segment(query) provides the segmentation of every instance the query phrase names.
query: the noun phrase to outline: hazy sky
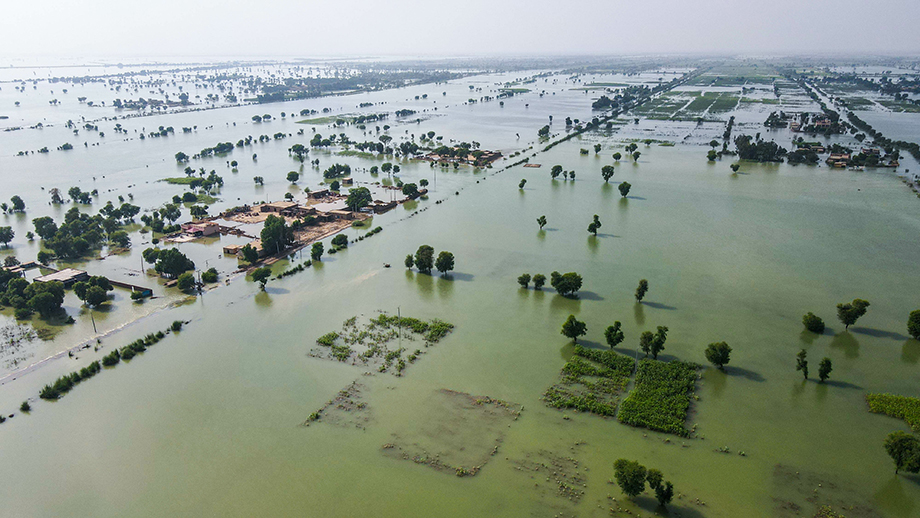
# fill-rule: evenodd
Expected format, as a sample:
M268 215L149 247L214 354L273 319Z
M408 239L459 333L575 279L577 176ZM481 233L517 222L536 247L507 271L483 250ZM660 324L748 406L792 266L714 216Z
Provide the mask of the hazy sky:
M251 0L245 2L234 0L13 0L5 2L0 30L0 53L6 57L239 56L450 55L638 54L643 53L805 53L813 52L910 54L920 52L920 0L773 0L767 1L729 0L468 0L451 2L410 0Z

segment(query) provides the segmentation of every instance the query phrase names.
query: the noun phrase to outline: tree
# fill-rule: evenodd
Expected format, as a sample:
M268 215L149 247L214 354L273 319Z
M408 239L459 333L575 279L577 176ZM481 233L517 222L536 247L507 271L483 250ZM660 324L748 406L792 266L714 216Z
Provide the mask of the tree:
M634 160L634 162L637 162L639 157L641 156L641 152L637 151L635 151L632 153L632 157Z
M652 345L654 341L655 337L653 333L649 331L644 331L640 336L640 349L642 350L646 357L651 353Z
M408 254L405 259L404 263L407 269L411 269L413 267L414 263L414 259L412 255L413 254Z
M648 290L648 281L645 279L641 279L635 293L635 297L637 302L641 302Z
M270 267L262 267L256 269L252 271L251 276L254 281L260 283L260 289L264 291L265 290L265 286L272 273Z
M521 181L519 183L519 189L523 189L527 181L526 179L521 179Z
M601 144L595 144L593 148L595 152L595 154L598 154L600 151L602 147Z
M551 179L555 179L562 173L563 169L561 165L554 165L551 169Z
M358 188L349 189L349 193L346 199L346 204L352 211L356 211L370 204L372 200L371 192L365 187L356 187Z
M821 383L822 383L829 378L829 375L832 370L832 361L826 357L821 360L819 364L819 378Z
M901 431L896 431L889 434L884 441L884 446L886 451L895 463L896 466L895 475L903 468L912 473L920 472L920 440L912 434Z
M855 299L850 303L842 303L837 305L837 311L838 317L848 331L849 325L855 324L858 319L865 314L870 304L869 302L862 299Z
M11 242L15 235L15 233L10 226L0 227L0 242L6 247L10 241Z
M574 315L570 315L563 324L561 330L561 334L573 340L573 342L577 343L577 338L586 334L586 323L577 320Z
M299 180L300 176L301 175L297 172L295 171L291 171L287 173L286 179L291 183L295 183Z
M621 329L621 321L615 321L613 325L607 327L604 333L607 344L609 345L611 349L616 346L624 340L624 334Z
M809 312L804 316L802 321L804 326L807 330L817 334L822 334L825 329L825 325L822 319L818 317L811 312Z
M614 175L615 170L612 165L606 165L601 168L602 176L606 184Z
M550 129L549 125L545 125L538 130L538 136L541 137L548 137Z
M47 216L32 219L32 221L36 232L43 240L48 240L54 237L58 230L57 226L52 218Z
M920 310L915 310L910 313L907 325L908 332L915 340L920 340Z
M597 231L602 225L597 214L593 215L593 220L588 226L587 230L595 236L597 235Z
M740 165L736 163L737 164L731 164L730 166L731 170L735 173L737 173L740 168Z
M455 263L454 255L450 252L446 251L443 251L439 253L437 258L435 262L435 266L439 272L443 275L447 274L454 269Z
M188 162L189 160L189 156L185 153L180 151L175 154L175 158L177 162L177 163L181 163Z
M807 353L805 349L803 349L796 355L796 371L802 371L805 380L809 379L808 378L808 370Z
M656 498L661 506L665 506L672 501L674 494L673 485L671 482L667 481L655 488Z
M565 296L573 295L582 287L582 278L579 274L572 272L560 275L557 271L551 273L550 279L551 285L560 295Z
M330 190L335 191L339 191L340 187L340 183L338 180L334 180L329 186Z
M253 180L256 185L260 185L260 186L264 185L264 178L261 176L255 176L254 178L253 176Z
M317 242L312 245L311 252L311 259L314 261L320 261L322 256L324 252L324 247L321 242Z
M177 277L184 272L195 268L194 262L190 260L181 252L175 248L169 248L159 252L155 268L158 273L171 277Z
M240 250L243 259L250 264L253 264L257 262L259 258L259 252L251 244L247 244Z
M707 160L711 162L714 162L718 156L718 153L714 150L709 150L707 154Z
M640 494L645 489L646 477L646 468L637 462L624 459L618 459L614 464L614 476L617 483L621 490L629 497L634 497Z
M540 229L541 231L546 224L547 224L547 220L545 215L541 215L541 216L537 218L537 221Z
M409 197L413 197L418 195L419 193L416 183L407 183L402 186L402 193Z
M25 204L21 197L17 195L13 195L11 199L12 207L12 212L23 212L25 209Z
M108 300L108 296L105 290L98 286L90 286L86 291L83 299L86 305L92 307L97 307Z
M425 245L421 245L417 250L415 257L415 264L420 273L430 274L431 270L434 265L434 250L431 246Z
M202 273L201 278L204 283L213 283L217 282L218 278L218 274L217 269L213 267Z
M646 480L648 484L649 488L654 490L661 486L663 482L663 475L661 471L653 468L647 469Z
M728 364L730 360L731 347L725 342L719 342L715 343L710 343L705 350L705 356L707 360L721 370L724 370L724 365Z
M527 273L524 273L517 278L518 283L520 284L522 288L526 289L528 286L531 280L531 275Z
M622 154L619 152L615 152L612 156L613 159L618 162L622 157Z
M293 229L288 226L283 218L273 215L269 215L264 222L264 225L260 235L263 249L268 252L279 253L294 241Z
M656 360L658 355L664 348L664 344L667 338L668 327L664 326L658 326L655 335L651 341L649 351Z
M627 182L623 182L619 184L618 188L620 192L622 197L627 197L628 193L629 193L631 188L631 184Z
M306 154L310 151L302 144L297 143L293 145L290 149L293 156L302 163L305 159Z
M546 277L542 274L535 274L532 278L534 285L534 289L541 290L543 285L545 284Z
M191 289L195 286L195 280L193 272L185 272L180 274L177 280L177 288L182 291L187 291Z
M348 237L344 234L338 234L331 240L331 244L335 247L348 247Z

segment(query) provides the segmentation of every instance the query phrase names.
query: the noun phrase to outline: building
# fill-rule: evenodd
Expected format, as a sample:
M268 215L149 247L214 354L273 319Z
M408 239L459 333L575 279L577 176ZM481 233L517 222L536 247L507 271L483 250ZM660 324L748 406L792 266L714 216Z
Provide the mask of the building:
M332 195L331 191L327 189L321 189L323 190L312 191L307 193L308 199L322 199Z
M353 179L350 177L346 177L341 180L341 185L345 186L348 185L353 185Z
M350 211L342 210L332 210L327 213L331 218L339 220L349 220L354 218L354 214Z
M297 203L292 201L291 202L283 201L285 202L278 201L280 202L267 203L260 206L260 212L265 213L267 212L272 213L282 213L290 210L297 207Z
M212 235L219 234L220 228L218 223L208 221L210 222L187 223L181 225L183 232L194 237L204 237Z
M57 281L61 282L66 286L70 286L78 282L89 280L89 275L85 271L69 268L67 268L51 274L40 276L34 279L34 282L48 282Z

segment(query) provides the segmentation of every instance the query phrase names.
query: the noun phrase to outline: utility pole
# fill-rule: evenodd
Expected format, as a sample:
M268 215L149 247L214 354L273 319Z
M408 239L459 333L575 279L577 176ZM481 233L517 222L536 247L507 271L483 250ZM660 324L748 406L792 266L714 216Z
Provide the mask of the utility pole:
M96 325L94 320L93 311L91 307L90 313L91 315L91 319L94 330L94 334L98 334L96 327Z

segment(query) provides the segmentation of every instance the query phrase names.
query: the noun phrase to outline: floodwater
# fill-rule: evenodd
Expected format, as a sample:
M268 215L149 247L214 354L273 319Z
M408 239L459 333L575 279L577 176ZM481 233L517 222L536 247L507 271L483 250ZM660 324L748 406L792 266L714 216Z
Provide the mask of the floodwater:
M266 293L241 278L182 305L184 297L157 286L158 299L134 306L122 292L99 332L126 327L101 339L101 350L55 361L0 386L0 412L17 416L0 426L0 500L5 515L17 516L82 515L113 516L184 515L607 516L619 506L648 517L655 509L648 494L630 504L610 481L614 459L625 457L662 470L679 495L670 508L684 516L810 516L817 504L830 503L850 516L912 517L920 513L918 479L896 475L881 443L890 431L908 429L902 421L868 413L864 401L866 391L916 395L920 343L905 336L907 314L917 308L918 199L887 170L856 172L817 167L747 164L734 176L726 163L707 163L705 145L641 146L638 164L621 160L609 185L599 171L628 138L653 138L662 121L641 122L573 139L531 159L543 167L494 170L448 172L422 163L402 163L402 181L438 177L429 199L373 218L385 230L294 276L268 283ZM4 198L19 192L30 210L25 217L2 217L17 230L13 253L31 260L38 247L22 238L31 219L54 211L40 187L98 186L104 200L130 191L144 210L159 206L181 190L154 181L180 173L171 155L254 134L310 130L288 118L257 128L247 122L251 114L332 106L352 114L364 95L134 119L129 127L198 124L197 134L124 142L107 132L105 145L24 157L9 156L40 139L58 143L67 132L58 127L2 134ZM670 330L663 357L704 363L703 351L709 342L728 341L734 352L725 373L705 367L688 425L696 425L700 438L686 439L624 426L613 420L547 408L539 401L572 350L558 328L569 313L588 323L587 346L601 347L605 326L623 321L626 351L635 348L640 332L665 324ZM564 84L538 86L557 95L525 94L506 101L461 105L472 85L487 88L500 79L483 76L368 95L380 111L415 105L419 92L453 106L418 124L391 124L393 137L428 131L509 153L528 147L550 113L555 134L566 116L589 118L591 96ZM438 429L428 418L442 388L522 404L521 417L508 424L495 453L475 477L459 477L384 454L383 445ZM307 356L318 336L338 329L348 317L398 311L404 316L445 319L457 327L398 378ZM253 163L248 149L190 164L216 170L226 178L217 209L259 199L279 199L288 188L283 176L296 167L285 151L298 137L262 144ZM142 355L83 383L58 402L36 401L39 386L178 318L191 323ZM300 423L357 378L367 388L362 394L372 417L360 427ZM567 499L520 464L546 454L576 457L585 494ZM518 274L578 271L585 279L579 300L517 287ZM404 270L401 259L423 243L456 254L456 270L450 279ZM74 299L66 308L79 322L33 352L35 361L95 336ZM134 232L133 253L84 264L91 273L130 274L147 239ZM220 256L220 242L180 244L201 269L206 260L226 277L236 262ZM814 368L825 355L834 362L830 383L804 382L794 369L796 353L804 347ZM846 333L835 319L835 304L858 297L871 301L868 313ZM823 317L829 329L819 338L802 333L801 316L810 310ZM380 162L311 152L311 158L366 167ZM557 163L577 172L577 181L550 181L549 168ZM644 305L636 305L632 293L642 277L651 283ZM308 167L298 190L321 183L321 172ZM596 239L585 230L595 213L603 224ZM616 183L632 183L630 197L620 198ZM26 397L34 399L30 416L17 411ZM264 191L251 185L254 174L266 177ZM239 174L226 168L228 158L241 161ZM534 220L542 214L549 220L542 233ZM359 129L347 128L352 140L365 140ZM602 144L600 156L578 150ZM685 131L722 133L706 126ZM476 435L445 427L444 434Z

